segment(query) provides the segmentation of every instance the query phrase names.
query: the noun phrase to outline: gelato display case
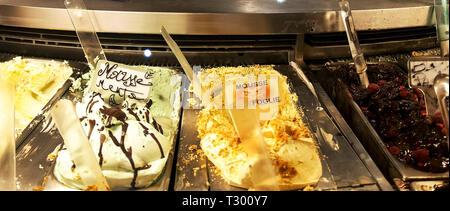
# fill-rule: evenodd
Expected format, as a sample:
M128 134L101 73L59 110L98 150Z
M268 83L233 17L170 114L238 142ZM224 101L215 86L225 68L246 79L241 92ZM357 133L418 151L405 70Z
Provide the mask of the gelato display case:
M277 86L258 84L269 80L255 81L255 94L275 90L282 94L276 99L277 118L255 121L265 144L265 156L273 164L278 190L398 191L403 190L438 190L448 188L449 171L448 130L441 119L429 123L426 130L418 124L422 123L420 93L407 85L407 60L421 54L440 56L436 29L435 6L432 0L399 0L349 1L362 51L368 60L369 80L378 82L376 91L372 87L358 92L352 58L338 1L272 0L183 1L109 0L83 0L105 59L93 59L96 65L89 63L85 44L81 42L83 30L75 27L64 0L0 0L0 76L16 83L15 100L16 190L97 190L96 186L88 186L82 170L86 165L74 158L74 150L65 138L66 131L57 120L65 119L53 113L63 99L73 103L73 113L77 115L80 129L90 145L89 153L97 157L95 168L99 167L111 190L202 191L253 191L257 161L252 163L244 144L247 139L237 127L236 118L226 109L195 102L195 84L161 34L161 25L167 29L187 60L194 68L194 78L200 77L201 88L219 83L206 78L205 73L225 80L225 74L276 76ZM395 90L404 87L388 99L400 101L396 115L367 114L374 109L395 109L366 102L370 95L391 83ZM206 97L211 100L222 98L223 88ZM124 88L115 92L125 100L118 100L112 93L115 86ZM415 119L411 127L398 119ZM383 129L372 123L376 120L388 128ZM135 91L128 87L137 85L145 88ZM385 69L395 69L398 79ZM132 80L128 73L142 78ZM304 74L313 85L303 79ZM245 99L252 93L245 91ZM273 103L270 99L260 104ZM235 101L239 94L236 86Z

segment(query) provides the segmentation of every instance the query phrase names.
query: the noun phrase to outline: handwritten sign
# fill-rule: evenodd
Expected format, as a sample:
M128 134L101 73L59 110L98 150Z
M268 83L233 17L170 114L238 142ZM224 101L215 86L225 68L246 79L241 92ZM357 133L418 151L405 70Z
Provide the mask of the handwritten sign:
M101 93L105 100L111 105L117 105L125 99L131 99L139 101L149 101L151 96L152 80L152 73L148 71L143 70L129 66L105 60L100 60L97 64L96 70L95 70L91 86L94 91Z
M424 86L433 86L434 80L438 74L449 74L449 61L447 57L447 59L437 58L415 58L410 60L408 64L409 78L409 84L411 87Z

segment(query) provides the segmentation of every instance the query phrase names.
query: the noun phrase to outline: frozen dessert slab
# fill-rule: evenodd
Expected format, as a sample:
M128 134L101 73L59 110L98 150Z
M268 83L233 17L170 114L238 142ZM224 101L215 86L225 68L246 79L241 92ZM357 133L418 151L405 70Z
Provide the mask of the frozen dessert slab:
M303 188L307 185L315 185L318 181L322 174L322 168L316 144L312 138L311 134L306 126L303 122L295 104L297 100L297 95L290 93L285 76L280 75L272 66L259 66L240 67L224 67L207 69L202 71L202 75L213 73L218 75L224 85L226 76L236 76L243 77L264 75L268 77L263 81L267 82L270 76L274 75L278 83L278 96L279 102L274 102L276 110L275 118L268 120L259 120L264 140L268 150L270 159L275 169L276 180L281 190L286 190ZM232 121L226 110L222 109L206 108L201 111L197 120L197 128L201 140L200 145L208 158L217 168L224 179L233 185L245 188L251 187L251 177L249 169L254 165L248 158L246 152L242 146L238 135L234 128ZM275 89L274 84L267 83L265 86L258 85L258 90L261 86L265 89ZM271 100L274 96L269 96L269 92L265 92ZM236 87L240 85L239 82Z
M343 189L362 190L390 190L390 186L384 185L387 183L383 176L373 170L374 165L367 153L359 147L358 143L347 139L347 134L341 133L332 133L327 129L337 127L331 119L323 119L316 115L315 111L317 104L312 93L308 89L299 79L297 74L289 65L278 65L273 68L281 74L287 77L287 82L291 92L299 96L298 100L295 104L296 108L304 112L301 118L311 133L311 137L317 144L322 167L322 175L316 186L312 188L308 185L307 190L339 190ZM196 109L184 109L180 131L180 139L177 150L177 159L174 186L174 190L179 191L197 191L201 190L222 191L245 191L246 189L231 185L223 179L218 169L205 154L200 146L200 140L196 125L191 123L198 121L200 110ZM319 135L317 126L319 121L328 128L322 128L333 136L332 140L339 145L339 150L337 151L330 147L324 137ZM330 106L328 99L324 105ZM366 167L366 163L373 164Z
M16 137L18 137L37 115L41 113L44 107L55 95L60 88L62 88L65 83L73 73L72 68L67 61L59 61L44 59L35 59L16 57L8 61L0 63L0 74L6 79L16 85L15 106L15 117Z
M155 67L160 70L153 81L155 84L152 103L149 110L149 118L150 124L147 123L146 107L140 106L135 112L143 125L149 128L148 132L155 135L161 143L165 141L170 144L169 146L161 144L165 157L161 159L160 149L150 134L144 139L144 134L139 134L140 139L130 143L135 144L141 141L149 149L158 152L148 155L158 159L153 165L162 171L153 171L148 173L140 169L136 181L136 187L144 187L135 190L154 190L161 191L168 190L173 161L175 143L178 136L177 130L179 125L178 120L181 110L179 100L178 80L176 76L171 82L169 75L180 73L173 69ZM47 118L40 122L17 150L18 190L78 190L80 189L65 185L56 179L55 169L57 157L64 153L63 141L51 119ZM112 140L107 140L102 149L105 166L119 163L123 169L118 167L109 169L109 175L115 176L113 184L117 187L112 190L130 189L134 174L130 167L129 160L124 155L121 149L105 153L108 147L106 142L114 143ZM86 108L80 109L84 105L88 105L88 101L83 102L83 98L88 98L92 95L83 95L83 89L89 78L89 74L83 74L89 71L88 66L84 63L69 62L79 68L74 69L80 77L75 80L71 89L61 97L78 102L79 112L84 114ZM141 133L142 127L133 115L129 122L129 128L135 128L130 133ZM148 156L140 156L137 151L145 152L135 148L133 158L139 166ZM159 130L165 135L157 134L152 123L153 118L161 126ZM100 127L95 126L91 136L102 136L99 132ZM84 120L88 125L83 124L87 134L89 129L89 117ZM110 159L114 152L118 152L117 159ZM120 142L121 135L113 134ZM95 115L90 114L91 121L95 119ZM99 141L94 150L99 151ZM121 130L121 126L117 125L115 130ZM91 108L99 111L103 107ZM171 100L162 100L167 98Z
M139 66L138 68L152 73L152 89L150 102L146 102L127 99L117 106L112 106L106 103L100 93L95 92L85 87L83 99L76 106L76 111L93 150L98 157L98 161L111 189L116 190L143 188L150 186L161 176L174 143L177 137L180 108L181 104L180 97L181 77L173 70L168 68ZM86 189L79 178L76 166L72 162L69 152L64 147L59 151L56 161L54 172L56 179L71 188Z

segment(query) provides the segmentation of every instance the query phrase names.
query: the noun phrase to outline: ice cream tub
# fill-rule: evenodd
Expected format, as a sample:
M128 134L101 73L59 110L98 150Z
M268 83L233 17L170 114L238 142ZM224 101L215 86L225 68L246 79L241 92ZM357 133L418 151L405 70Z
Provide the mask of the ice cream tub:
M59 98L66 92L70 85L70 78L80 71L80 67L79 63L41 58L33 58L23 57L7 54L0 54L0 70L6 79L14 83L16 91L15 112L15 128L16 146L20 145L43 118L44 111L52 105Z
M312 136L317 146L322 166L322 175L316 184L304 186L284 186L283 188L291 190L336 190L355 187L355 189L368 190L379 190L377 180L367 167L361 160L347 140L346 135L342 134L331 118L330 119L326 113L318 112L318 104L313 95L308 89L305 84L301 82L297 73L294 69L286 65L276 65L272 67L282 75L287 77L287 83L291 93L295 93L298 97L295 106L297 110L301 112L301 119L306 125ZM201 116L199 109L183 109L182 125L180 129L180 141L177 150L177 159L174 186L174 190L179 191L199 191L197 190L206 191L244 191L248 189L226 180L218 167L205 155L204 150L201 145L202 140L195 124ZM306 170L303 174L309 174ZM364 152L360 154L364 157ZM224 153L219 151L217 154Z
M348 82L352 80L347 75L349 71L337 71L343 66L353 67L352 63L334 63L323 65L311 65L310 67L316 79L325 90L350 126L355 134L384 174L394 185L394 180L409 181L434 180L443 180L448 179L448 148L444 143L445 135L441 135L435 127L436 123L433 119L426 120L423 110L426 108L421 100L421 92L416 89L408 88L407 77L401 77L408 73L395 63L379 62L373 62L368 64L369 81L373 84L364 92L354 92L358 88ZM430 127L432 130L420 132L412 129L404 123L397 123L398 117L402 115L404 120L410 120L411 124L415 124L416 117L421 115L413 113L418 109L422 114L425 122L421 129ZM429 149L424 146L429 141L420 141L421 137L441 137L439 142L430 143L434 148ZM372 113L371 109L378 110L382 113L398 112L402 114L393 114L389 117L385 117L380 114ZM414 136L419 140L417 146L409 147L414 142L413 138L404 138ZM380 69L389 69L392 73L381 73ZM387 103L378 105L372 101ZM388 125L387 129L382 129L384 124ZM376 118L387 121L385 124ZM407 147L403 140L409 141ZM369 98L376 100L364 101ZM388 119L395 116L397 119ZM375 126L380 127L375 130ZM356 101L360 102L360 106Z
M174 150L178 136L178 130L181 111L180 92L180 78L179 71L172 68L140 66L135 67L154 72L152 96L150 101L145 103L130 101L124 101L123 105L113 107L105 103L99 93L93 92L86 87L89 82L92 73L86 64L82 63L86 69L69 85L69 89L59 98L70 99L76 104L76 110L83 128L98 159L99 164L112 190L168 190L169 186L174 154ZM76 166L72 162L70 155L64 146L62 138L49 115L44 115L45 117L29 135L22 145L17 149L17 166L18 190L91 190L84 187L78 175Z

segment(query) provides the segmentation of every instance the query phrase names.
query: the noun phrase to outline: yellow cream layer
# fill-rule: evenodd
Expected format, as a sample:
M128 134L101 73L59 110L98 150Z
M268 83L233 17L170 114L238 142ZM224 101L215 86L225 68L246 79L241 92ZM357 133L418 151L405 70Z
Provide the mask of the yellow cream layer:
M50 60L24 59L17 57L7 62L0 63L0 76L9 81L15 84L15 120L16 134L21 132L31 121L34 117L40 113L42 109L69 77L72 73L72 69L67 62L61 62Z
M276 75L278 78L278 84L279 100L276 116L270 120L260 120L260 125L269 154L278 176L278 181L281 190L299 189L308 185L313 185L317 183L322 174L322 168L316 144L312 138L310 132L301 119L301 115L296 105L298 99L296 95L290 92L286 77L277 72L272 66L264 66L256 65L247 67L221 67L208 69L202 72L202 81L207 73L214 73L225 80L226 75L233 74L239 74L243 76L250 74L256 75L261 74L268 75ZM206 106L206 108L200 111L197 122L197 128L201 141L200 145L208 158L216 167L219 171L221 176L232 185L247 188L251 187L250 170L252 164L247 158L247 154L243 149L238 135L234 128L231 118L226 110L222 109L216 109L210 106ZM202 83L202 92L214 86L214 81L206 84Z

